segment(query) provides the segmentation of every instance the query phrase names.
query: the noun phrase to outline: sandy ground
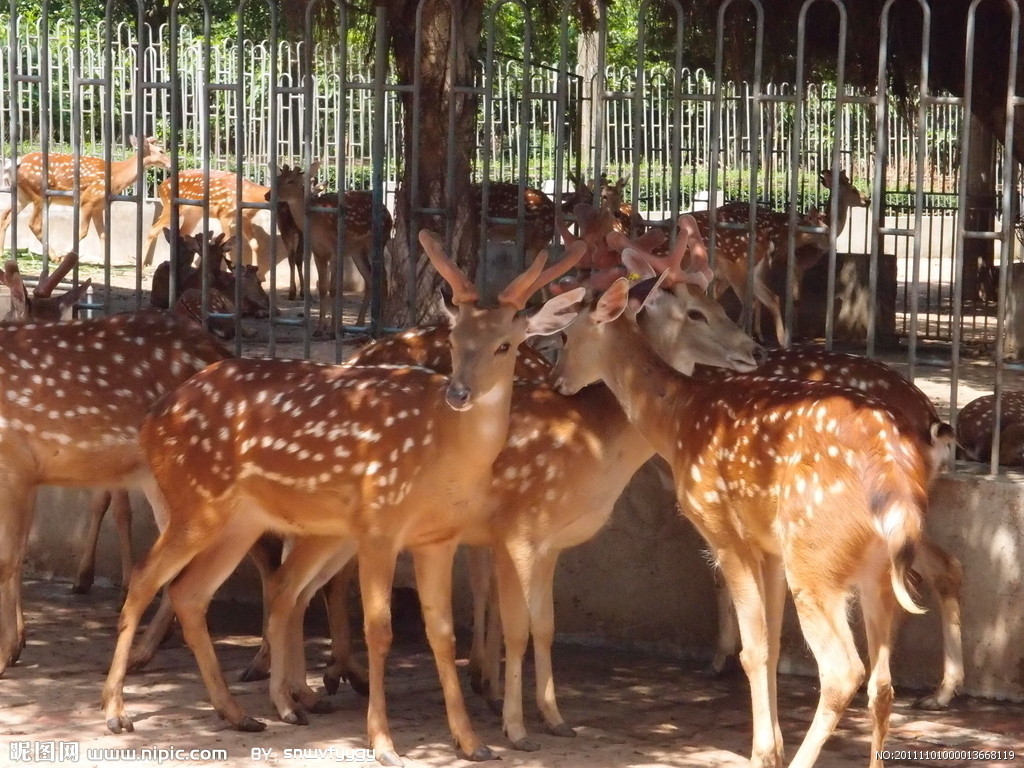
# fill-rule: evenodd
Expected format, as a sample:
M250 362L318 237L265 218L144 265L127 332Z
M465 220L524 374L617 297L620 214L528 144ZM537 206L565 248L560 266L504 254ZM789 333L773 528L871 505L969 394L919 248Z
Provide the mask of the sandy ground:
M125 701L137 727L133 734L108 734L98 702L117 623L118 592L96 586L90 596L72 595L64 582L28 581L25 593L29 640L20 660L0 681L0 765L45 765L48 749L64 751L70 765L211 766L360 764L358 750L365 748L365 701L347 687L331 698L335 712L314 717L309 727L295 727L276 721L264 683L230 683L233 692L246 710L269 724L262 734L231 731L211 710L190 651L174 639L159 653L146 671L130 676ZM745 766L750 736L749 698L743 677L709 680L673 659L576 646L555 646L555 663L562 713L578 732L574 740L546 735L531 701L526 704L527 724L542 748L533 754L512 751L501 733L500 720L469 688L464 664L466 644L460 640L460 664L471 717L481 737L495 749L504 765L526 768L623 768ZM398 635L388 663L388 700L393 739L407 766L467 765L451 748L436 673L423 638ZM960 698L949 713L922 713L909 708L912 692L899 690L887 746L894 750L1014 750L1024 764L1024 706ZM235 681L256 648L259 623L257 608L215 602L208 618L227 680ZM869 753L869 722L862 693L817 763L824 768L863 766ZM782 728L792 756L816 706L816 680L784 676L781 681ZM226 749L226 758L143 759L139 749ZM326 650L318 615L308 625L311 686L319 686L319 667ZM946 756L936 759L889 760L888 765L931 766L971 766L1015 764L989 758L959 759ZM287 757L285 749L325 749L318 757ZM526 690L533 690L530 664Z

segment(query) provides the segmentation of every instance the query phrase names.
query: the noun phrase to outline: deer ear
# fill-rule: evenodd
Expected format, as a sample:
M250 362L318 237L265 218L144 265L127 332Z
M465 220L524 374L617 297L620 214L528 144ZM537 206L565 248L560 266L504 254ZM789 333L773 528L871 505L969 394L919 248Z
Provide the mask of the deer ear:
M616 320L624 312L628 305L629 289L629 281L624 277L616 280L601 297L591 314L592 321L598 324L602 324Z
M449 326L453 325L458 316L458 308L453 299L452 290L446 281L442 281L437 288L441 307L445 316L446 321Z
M641 303L635 308L636 314L648 307L653 305L656 301L661 300L663 293L660 289L662 284L669 277L669 270L665 270L653 284ZM666 297L670 300L676 300L672 297Z
M572 323L582 308L582 303L586 295L586 289L582 287L576 287L550 299L535 313L527 320L526 336L540 335L545 336L559 332Z
M315 178L318 172L321 165L321 161L317 160L311 163L308 174L307 179L311 180Z
M67 320L71 319L74 306L84 297L91 286L91 278L88 278L80 283L77 288L68 291L57 299L60 310L61 320Z
M640 257L635 249L631 247L625 247L622 252L622 262L627 268L632 283L657 276L656 273L649 263ZM631 276L638 275L635 279Z
M137 149L138 147L138 142L137 138L133 135L131 135L130 137L129 135L129 140L131 147Z
M4 276L3 281L10 290L10 309L3 320L23 322L29 320L28 309L28 294L21 277L16 261L7 261L4 266Z

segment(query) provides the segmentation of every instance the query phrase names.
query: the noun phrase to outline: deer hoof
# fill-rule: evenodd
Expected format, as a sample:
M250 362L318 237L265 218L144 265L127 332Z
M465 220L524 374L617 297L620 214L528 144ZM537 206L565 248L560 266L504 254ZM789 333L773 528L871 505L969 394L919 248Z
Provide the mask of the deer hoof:
M364 697L369 697L369 684L364 674L355 672L349 672L344 678L349 684L355 692Z
M292 725L305 726L309 726L309 719L307 713L299 708L286 713L281 716L281 720L284 722Z
M121 715L111 717L106 720L106 726L112 733L117 734L123 732L134 732L134 726L130 718L126 715Z
M333 695L337 693L339 689L341 680L341 676L335 675L326 671L323 677L323 682L325 690L328 695Z
M237 730L245 732L259 732L266 729L266 723L250 716L246 715L239 722L235 727Z
M912 704L912 708L928 711L946 711L949 707L949 702L943 703L939 698L934 695L928 695L915 700Z
M463 755L468 761L479 762L494 760L498 759L497 755L486 745L482 745L470 753L463 753Z
M393 751L384 751L386 752L377 753L376 758L379 764L391 768L401 768L404 764L398 754Z
M542 747L539 743L528 738L525 737L512 742L512 748L518 751L531 752L537 751Z
M71 587L71 593L80 595L89 594L93 581L93 577L91 576L79 578Z
M239 677L239 682L253 682L268 679L269 677L269 672L257 666L252 666L245 668Z
M571 726L564 722L562 722L555 725L548 725L547 729L550 734L559 737L569 738L574 737L577 735L575 731Z
M482 670L475 667L470 670L470 684L473 692L478 695L483 695L485 690Z
M308 713L317 715L326 714L330 714L338 710L330 701L325 698L321 698L308 708Z
M488 706L494 713L499 714L503 713L503 698L488 698L487 701Z

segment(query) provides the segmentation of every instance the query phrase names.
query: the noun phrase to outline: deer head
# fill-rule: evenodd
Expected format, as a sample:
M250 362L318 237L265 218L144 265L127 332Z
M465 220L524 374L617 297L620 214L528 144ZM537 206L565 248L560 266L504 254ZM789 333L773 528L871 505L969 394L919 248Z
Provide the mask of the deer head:
M30 298L22 279L16 262L12 260L7 262L0 277L0 282L9 288L11 295L11 307L2 319L6 322L57 322L71 319L74 306L84 296L91 286L91 279L86 279L75 288L58 297L52 297L53 291L78 262L78 255L74 252L68 252L50 276L40 279Z

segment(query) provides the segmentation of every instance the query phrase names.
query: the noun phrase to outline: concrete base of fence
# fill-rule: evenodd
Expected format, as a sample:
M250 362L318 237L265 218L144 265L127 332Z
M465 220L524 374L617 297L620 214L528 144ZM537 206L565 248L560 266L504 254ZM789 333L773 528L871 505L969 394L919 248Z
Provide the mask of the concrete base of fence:
M674 500L650 464L642 468L617 503L612 520L596 538L562 556L556 584L557 624L561 638L605 645L634 647L694 659L709 660L715 635L715 603L706 547L692 527L677 514ZM964 571L963 600L963 634L966 668L965 693L1024 701L1024 476L989 478L960 471L939 480L932 494L927 529L932 538L962 560ZM42 489L27 565L29 573L65 577L73 576L86 526L86 493L77 490ZM936 605L930 595L923 598L929 613L903 621L892 669L898 686L922 688L934 685L942 674L941 633ZM815 673L790 605L784 632L782 670ZM143 553L156 534L144 498L134 493L136 554ZM100 576L116 581L119 571L114 527L111 523L104 528L98 571ZM245 564L221 591L239 599L257 601L259 593L253 569ZM457 570L456 609L461 624L469 623L468 585L461 565ZM408 572L398 581L408 583Z

